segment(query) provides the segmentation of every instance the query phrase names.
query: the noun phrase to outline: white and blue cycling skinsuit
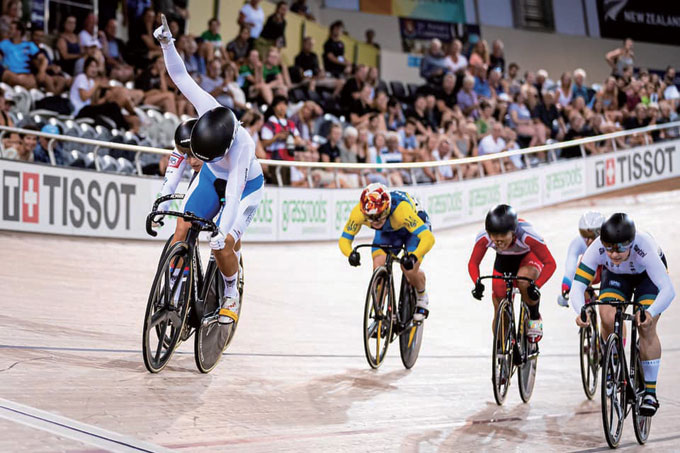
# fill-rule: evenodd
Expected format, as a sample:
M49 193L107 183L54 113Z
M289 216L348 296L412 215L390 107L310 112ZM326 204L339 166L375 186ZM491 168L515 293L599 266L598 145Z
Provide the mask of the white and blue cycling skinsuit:
M219 179L227 181L224 196L224 208L217 223L223 234L232 236L236 242L240 239L254 216L263 194L264 179L261 167L255 155L255 144L248 132L239 125L232 144L224 158L214 163L204 163L196 179L191 185L184 199L182 208L183 212L191 212L200 217L212 219L219 213L221 201L215 187L215 181ZM202 89L188 73L182 59L175 49L174 42L161 44L168 73L173 81L182 93L192 104L200 116L213 108L221 106L214 97ZM186 165L186 156L176 151L171 156L168 166L170 173L166 178L162 192L170 193L174 191Z

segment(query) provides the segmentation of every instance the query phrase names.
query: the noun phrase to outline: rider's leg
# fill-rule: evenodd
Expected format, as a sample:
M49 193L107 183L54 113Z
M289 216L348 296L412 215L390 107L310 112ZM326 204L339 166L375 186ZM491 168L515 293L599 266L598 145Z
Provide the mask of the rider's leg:
M658 407L658 401L656 395L656 386L662 350L656 327L659 319L659 315L653 317L651 323L646 326L639 326L639 337L640 357L645 379L645 388L647 396L643 400L640 410L645 415L654 415ZM652 305L658 293L658 289L647 276L636 288L635 293L635 300L647 308Z
M386 261L386 255L384 252L380 251L378 252L374 252L372 257L373 261L373 268L374 270L378 268L379 267L384 265Z
M533 301L528 295L528 291L529 283L525 281L518 281L517 285L520 291L523 301L527 304L530 314L530 319L536 320L540 318L539 306L540 300ZM540 273L539 269L531 265L520 267L517 273L517 277L523 277L528 278L534 281L539 277Z
M231 234L228 234L225 239L225 245L223 249L213 251L217 265L224 280L225 284L225 296L230 297L238 297L236 286L236 282L238 274L238 259L235 252L236 240Z
M417 310L413 317L414 321L419 322L426 318L429 312L429 299L426 290L426 277L424 272L420 268L421 261L417 261L412 270L405 270L403 266L401 268L409 284L415 288L416 292L416 302Z

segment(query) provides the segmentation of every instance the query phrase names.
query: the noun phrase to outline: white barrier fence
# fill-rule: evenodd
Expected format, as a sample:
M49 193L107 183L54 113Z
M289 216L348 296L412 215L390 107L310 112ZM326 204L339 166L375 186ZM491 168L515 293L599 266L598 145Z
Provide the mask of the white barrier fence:
M546 166L490 177L430 185L408 186L407 190L418 198L431 217L434 230L481 220L491 205L506 201L520 211L546 206L586 196L668 178L680 176L679 139L606 154L556 162ZM159 179L107 174L90 171L0 160L0 229L84 236L147 239L145 220L162 183ZM338 239L350 211L357 202L360 191L337 189L300 189L266 186L263 200L245 236L245 241L289 241ZM174 221L168 221L157 238L167 238L174 229ZM177 192L185 191L187 183L182 183Z

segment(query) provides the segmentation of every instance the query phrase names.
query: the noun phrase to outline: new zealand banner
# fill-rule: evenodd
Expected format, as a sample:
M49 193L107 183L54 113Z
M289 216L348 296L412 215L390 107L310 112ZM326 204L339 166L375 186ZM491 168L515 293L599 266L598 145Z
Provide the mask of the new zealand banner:
M641 41L680 45L680 1L619 0L597 0L599 24L601 37L622 39L629 38Z

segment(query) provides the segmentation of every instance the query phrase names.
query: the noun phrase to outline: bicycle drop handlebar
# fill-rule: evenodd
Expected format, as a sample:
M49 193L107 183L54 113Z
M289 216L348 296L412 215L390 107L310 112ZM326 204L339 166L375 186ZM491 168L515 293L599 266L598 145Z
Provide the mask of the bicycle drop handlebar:
M531 279L526 277L511 275L490 275L486 276L478 277L477 281L478 283L486 279L497 279L507 281L505 282L512 281L525 281L531 284L535 282Z
M405 250L405 246L384 245L376 244L362 244L354 247L352 252L357 252L361 248L365 248L369 247L382 249L385 253L389 253L398 254L400 251Z
M165 201L183 199L185 195L181 194L172 194L158 198L154 203L152 210L148 215L146 219L146 230L149 235L154 237L157 236L157 232L153 230L153 224L156 223L164 225L161 219L156 219L156 217L172 216L181 218L194 224L198 224L199 231L210 231L214 236L219 230L218 226L211 220L199 217L190 212L166 211L159 211L158 206Z
M584 305L581 310L580 316L582 321L585 322L587 319L587 315L586 313L587 307L595 305L606 305L616 307L621 307L624 309L629 305L639 309L641 313L640 314L640 321L645 323L646 317L646 312L643 305L637 302L623 301L613 298L603 298L603 299L592 301L588 304Z

